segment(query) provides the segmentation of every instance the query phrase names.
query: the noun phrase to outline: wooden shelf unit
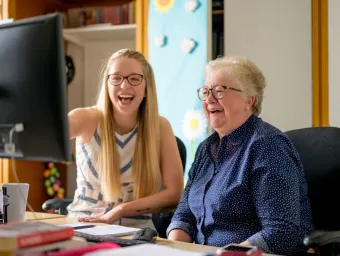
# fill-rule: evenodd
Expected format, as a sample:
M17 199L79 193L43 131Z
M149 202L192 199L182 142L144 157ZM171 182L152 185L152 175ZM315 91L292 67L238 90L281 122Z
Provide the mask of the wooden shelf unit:
M63 33L65 40L76 44L83 47L86 43L98 41L106 41L118 39L121 40L135 40L136 34L136 24L124 24L122 25L96 25L87 27L75 28L64 29Z
M131 0L29 0L0 0L0 6L5 8L0 8L0 19L5 18L12 18L15 20L42 15L52 11L57 11L64 12L71 8L79 8L118 5L131 2ZM14 162L20 182L29 183L30 187L28 200L35 211L41 211L43 202L48 199L47 193L45 192L44 179L43 175L45 167L45 162L36 161L14 160ZM75 40L82 38L86 40L91 40L97 36L103 39L112 37L118 34L123 37L132 37L135 33L136 25L121 25L115 26L98 28L85 28L65 29L64 34L66 39L75 42ZM0 183L16 182L12 172L11 159L0 159ZM63 187L67 189L66 184L67 166L63 164L58 164L58 170L62 178L61 180ZM114 34L109 32L115 31Z

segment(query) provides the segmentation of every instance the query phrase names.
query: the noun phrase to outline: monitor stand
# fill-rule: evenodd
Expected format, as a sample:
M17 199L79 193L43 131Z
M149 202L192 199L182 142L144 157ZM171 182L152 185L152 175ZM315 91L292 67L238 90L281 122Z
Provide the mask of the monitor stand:
M18 142L18 138L17 134L18 132L22 132L24 129L22 122L17 124L0 124L0 158L3 157L7 158L14 157L23 157L23 154L21 150L20 151L20 146Z

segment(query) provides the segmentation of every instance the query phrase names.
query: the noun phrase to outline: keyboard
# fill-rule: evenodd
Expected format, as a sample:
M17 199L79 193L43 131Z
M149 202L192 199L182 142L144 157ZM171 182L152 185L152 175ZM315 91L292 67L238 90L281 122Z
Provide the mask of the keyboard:
M76 231L75 230L75 234L77 237L81 237L85 239L89 242L97 243L102 242L112 242L117 244L123 247L138 245L145 244L150 244L151 242L144 241L140 240L135 240L119 238L109 235L94 235L83 233Z

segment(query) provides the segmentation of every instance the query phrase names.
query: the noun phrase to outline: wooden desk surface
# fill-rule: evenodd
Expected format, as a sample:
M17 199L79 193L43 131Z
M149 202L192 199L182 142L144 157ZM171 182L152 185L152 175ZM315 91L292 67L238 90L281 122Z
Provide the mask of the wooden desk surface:
M32 220L36 219L40 220L47 219L64 218L65 218L65 216L56 214L40 212L35 212L35 213L27 211L26 210L25 216L25 220Z
M216 251L217 247L206 246L202 245L190 244L188 243L171 241L166 239L161 238L157 238L156 243L162 245L167 246L173 248L191 251L200 252L207 252ZM77 223L79 222L75 219L69 218L65 216L60 216L60 217L39 219L36 221L40 221L56 225L65 224L72 224ZM107 225L109 224L99 223L92 223L90 224L101 225ZM123 238L129 238L132 236L127 236Z
M157 244L169 247L176 249L184 250L194 252L211 252L215 251L219 248L217 247L207 246L203 245L188 243L173 241L157 237L156 244ZM75 219L69 218L65 216L61 215L51 214L38 213L37 217L38 217L38 221L40 221L56 225L65 224L72 224L77 223L79 222ZM90 224L99 225L107 225L109 224L99 223L92 223ZM263 256L272 256L274 255L267 254L263 254ZM125 238L129 238L132 236L125 236L127 237L122 237ZM41 219L39 219L38 215L39 217L40 215ZM34 218L32 218L33 220L34 222ZM31 214L33 213L28 213Z

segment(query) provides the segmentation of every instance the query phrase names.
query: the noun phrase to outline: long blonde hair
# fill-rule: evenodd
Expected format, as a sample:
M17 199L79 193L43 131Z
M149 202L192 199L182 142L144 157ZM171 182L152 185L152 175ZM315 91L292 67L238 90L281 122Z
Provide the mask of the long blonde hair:
M108 70L112 62L121 57L136 59L141 63L143 70L146 86L146 94L139 108L139 117L137 131L137 136L132 166L132 177L135 183L134 198L137 199L150 195L160 190L160 184L161 178L159 162L160 162L160 120L159 116L154 75L152 68L148 62L142 54L132 49L122 49L111 55L104 68L102 74L102 83L96 106L101 113L100 132L101 142L98 161L99 173L99 177L103 191L104 200L108 201L112 201L114 197L122 195L121 189L120 174L121 174L118 151L116 147L115 138L114 109L108 93Z

